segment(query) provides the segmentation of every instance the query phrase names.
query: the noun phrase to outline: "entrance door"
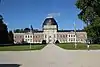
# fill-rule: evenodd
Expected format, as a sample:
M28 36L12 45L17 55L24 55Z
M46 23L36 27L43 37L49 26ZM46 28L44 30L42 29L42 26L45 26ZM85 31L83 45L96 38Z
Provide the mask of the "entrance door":
M53 43L53 37L51 36L49 36L49 43Z

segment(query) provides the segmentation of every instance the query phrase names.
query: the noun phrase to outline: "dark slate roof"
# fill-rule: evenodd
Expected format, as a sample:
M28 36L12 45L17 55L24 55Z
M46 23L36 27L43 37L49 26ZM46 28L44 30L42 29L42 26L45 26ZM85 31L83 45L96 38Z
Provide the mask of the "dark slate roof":
M74 30L58 30L58 32L74 32ZM83 30L76 30L76 32L86 32Z
M46 18L44 21L43 26L46 25L57 25L57 23L54 18Z
M34 31L34 33L42 33L44 31Z

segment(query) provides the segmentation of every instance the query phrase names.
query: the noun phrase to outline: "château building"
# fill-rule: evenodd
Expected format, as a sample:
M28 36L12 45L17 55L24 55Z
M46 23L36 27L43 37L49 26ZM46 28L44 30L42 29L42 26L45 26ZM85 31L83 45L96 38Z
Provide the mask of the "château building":
M61 43L71 43L76 41L77 42L82 43L86 43L87 35L87 33L85 31L81 30L76 30L76 34L74 31L75 30L60 30L58 29L58 25L56 21L53 17L47 17L44 21L42 25L42 31L32 31L25 33L14 33L14 43L22 43L22 41L29 43L42 43L43 40L46 40L46 43L55 43L57 40Z

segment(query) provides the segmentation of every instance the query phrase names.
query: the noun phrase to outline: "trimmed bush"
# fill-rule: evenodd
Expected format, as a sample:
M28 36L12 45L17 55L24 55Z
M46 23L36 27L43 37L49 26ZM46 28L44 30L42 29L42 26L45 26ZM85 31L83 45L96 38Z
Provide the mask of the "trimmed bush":
M55 44L59 44L59 42L60 41L56 40Z
M43 39L42 44L46 44L46 40L44 40Z

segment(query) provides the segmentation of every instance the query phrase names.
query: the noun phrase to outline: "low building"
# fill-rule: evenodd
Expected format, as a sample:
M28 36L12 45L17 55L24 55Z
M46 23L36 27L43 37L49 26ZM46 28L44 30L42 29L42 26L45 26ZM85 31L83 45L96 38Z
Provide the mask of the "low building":
M56 21L53 17L47 17L44 21L42 27L42 31L37 30L39 31L34 31L30 32L32 31L25 33L14 33L14 42L18 42L16 43L20 42L24 41L23 40L28 43L42 43L43 40L46 40L46 43L55 43L57 40L61 43L72 43L73 42L86 43L87 35L87 33L85 31L81 30L76 30L76 34L74 31L75 30L58 30L58 25Z

